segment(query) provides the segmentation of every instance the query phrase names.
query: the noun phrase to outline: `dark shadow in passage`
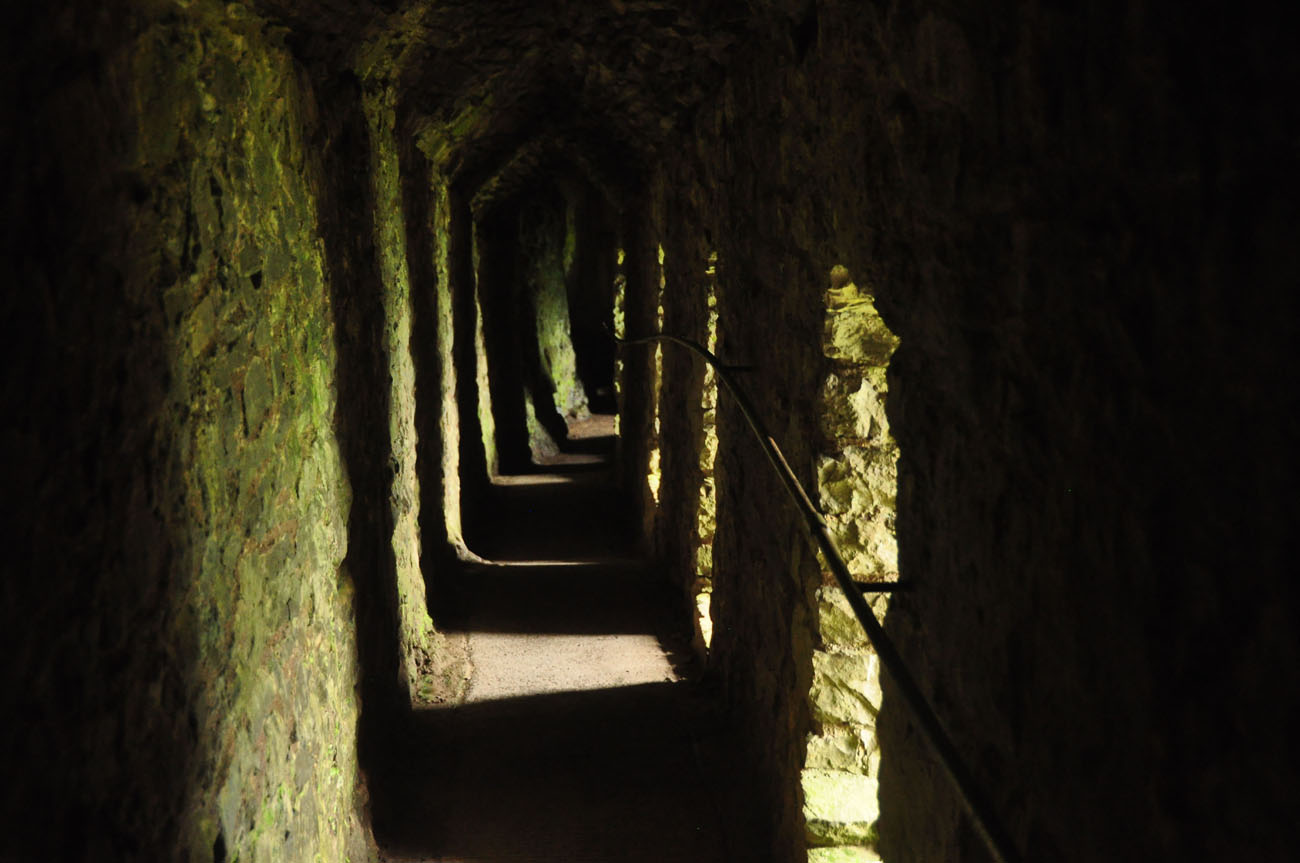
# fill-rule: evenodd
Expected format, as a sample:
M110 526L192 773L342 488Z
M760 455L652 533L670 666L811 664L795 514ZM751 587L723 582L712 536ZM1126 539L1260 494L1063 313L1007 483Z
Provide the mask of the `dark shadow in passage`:
M578 456L578 463L530 466L526 470L498 478L489 489L484 512L490 515L464 525L467 540L472 551L488 560L572 560L577 548L585 559L624 559L632 556L634 533L626 499L610 482L612 472L608 460Z
M525 408L525 389L519 343L515 337L520 316L512 300L511 285L516 281L513 221L496 211L478 222L479 256L478 286L481 303L492 410L500 470L507 472L527 468L531 463Z
M691 683L666 683L505 699L416 713L407 738L395 745L381 781L372 783L376 839L390 851L416 856L493 861L700 861L765 860L765 850L745 846L759 832L745 821L761 817L749 800L748 770L736 755L715 697Z
M583 454L603 457L611 460L616 449L617 435L601 435L592 437L580 438L569 437L561 447L562 452L569 454Z
M538 483L555 482L544 478L549 477L563 478L582 475L607 476L611 470L609 464L602 460L579 455L572 459L557 464L547 463L539 464L534 462L510 472L504 472L492 481L494 486L519 484L526 482L528 477L538 477Z
M613 331L614 288L618 242L615 228L617 219L610 204L589 183L579 182L571 194L575 228L574 265L567 284L572 334L578 377L582 381L592 412L613 413L617 408L614 393L615 344L609 334Z
M78 58L48 48L65 42L57 13L33 4L6 28L26 45L5 58L15 72L0 109L6 189L0 234L0 317L4 322L2 512L6 541L0 589L0 718L0 763L6 776L0 794L0 860L162 860L180 846L181 819L195 775L214 758L198 735L208 725L211 690L199 668L198 632L180 623L197 596L190 581L201 569L196 514L185 509L197 496L185 482L196 465L192 440L214 419L168 400L176 346L192 338L180 306L164 305L162 287L180 278L160 248L184 199L165 170L187 177L192 164L178 160L145 169L134 167L135 115L117 100L117 84L132 84L106 56L84 49ZM193 228L178 266L188 268L201 233ZM226 396L220 409L226 417L241 415L237 402ZM195 371L180 390L196 393ZM218 619L204 630L216 634L225 621Z
M645 566L634 563L575 563L571 565L521 564L478 564L467 566L462 576L445 585L438 603L438 626L443 631L508 632L538 634L629 634L653 632L675 609L675 592L665 579L652 577Z

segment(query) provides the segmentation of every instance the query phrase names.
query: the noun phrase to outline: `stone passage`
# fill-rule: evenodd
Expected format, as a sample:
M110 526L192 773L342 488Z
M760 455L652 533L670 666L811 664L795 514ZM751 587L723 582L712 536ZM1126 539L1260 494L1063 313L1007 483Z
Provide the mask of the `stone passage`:
M441 630L467 634L471 672L463 704L418 711L372 782L376 835L383 846L403 860L672 861L722 863L766 858L747 822L757 814L747 791L746 772L723 722L716 699L694 679L693 653L676 617L680 610L666 581L632 553L629 515L609 482L612 439L580 439L582 452L558 455L532 474L498 476L491 490L492 523L473 547L485 560L466 564L443 584L434 614ZM612 419L598 416L588 426Z
M1300 55L1273 14L1176 0L1070 3L956 0L49 0L8 4L0 38L1 523L0 590L0 860L374 863L374 835L428 860L456 834L462 856L517 853L525 840L561 856L757 859L733 837L753 836L776 863L880 854L889 863L986 863L987 853L888 678L879 682L748 427L691 356L643 349L615 356L606 328L637 337L660 330L706 343L739 372L796 474L819 495L861 576L898 574L914 588L891 596L885 628L1026 860L1211 860L1292 863L1299 807L1300 605L1296 598L1300 415L1300 181L1292 123ZM542 485L492 485L491 478L566 447L565 420L618 412L617 477L634 535L620 533L596 470L558 464ZM716 693L743 738L752 820L706 814L742 773L709 765ZM657 654L661 605L697 643L709 690ZM542 662L527 687L514 676L524 643L582 660L583 671ZM826 274L838 263L837 307L826 350ZM899 337L893 356L854 357L852 346L892 347L879 322Z

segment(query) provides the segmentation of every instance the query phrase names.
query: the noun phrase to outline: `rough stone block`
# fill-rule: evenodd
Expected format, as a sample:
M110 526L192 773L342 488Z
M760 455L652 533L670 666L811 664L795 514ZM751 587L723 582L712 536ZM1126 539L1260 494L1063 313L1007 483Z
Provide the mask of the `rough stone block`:
M878 314L871 297L860 297L839 308L828 312L828 340L825 346L825 352L828 357L872 365L885 366L899 342Z
M842 590L834 585L825 585L818 590L819 630L824 644L829 647L868 648L870 644L863 629ZM878 618L885 613L888 603L887 594L878 593L866 595L868 604Z
M874 825L879 816L876 780L864 776L843 771L819 769L809 769L802 772L802 785L805 799L804 808L807 841L813 846L848 845L867 845L874 842L875 832Z
M873 756L878 752L873 730L869 728L854 728L844 725L826 725L820 735L809 736L805 766L809 768L822 768L839 770L873 776L870 768Z
M247 432L251 437L260 431L270 409L273 398L273 384L268 366L259 357L253 359L245 375L243 394L244 415Z
M873 653L866 650L837 650L832 652L816 651L813 655L814 678L810 694L815 715L820 721L865 726L873 725L881 698L878 665L878 660Z

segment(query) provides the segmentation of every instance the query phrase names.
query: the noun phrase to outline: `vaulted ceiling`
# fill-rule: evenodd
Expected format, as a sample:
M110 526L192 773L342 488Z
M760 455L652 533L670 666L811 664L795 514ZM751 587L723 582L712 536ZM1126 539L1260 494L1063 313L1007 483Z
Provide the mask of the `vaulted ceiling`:
M623 195L670 135L683 129L690 110L717 85L728 53L739 42L749 15L745 3L706 3L699 0L628 2L621 0L504 0L439 2L435 0L261 0L261 11L290 30L288 40L300 58L319 74L353 74L370 87L391 89L401 131L415 136L437 166L472 197L488 186L490 198L527 184L531 169L548 162L543 153L568 152L568 162L608 195Z

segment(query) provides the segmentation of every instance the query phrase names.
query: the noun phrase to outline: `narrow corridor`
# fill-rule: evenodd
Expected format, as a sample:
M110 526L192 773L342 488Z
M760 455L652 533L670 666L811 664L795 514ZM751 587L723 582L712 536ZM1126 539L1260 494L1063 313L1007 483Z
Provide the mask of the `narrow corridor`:
M1127 3L945 0L52 0L8 5L0 104L0 163L7 175L0 243L5 550L0 578L0 863L425 863L429 861L727 861L773 863L990 863L967 793L978 790L1015 861L1294 861L1300 796L1300 603L1294 571L1300 518L1300 162L1287 111L1300 87L1300 54L1272 9L1148 0ZM884 666L852 603L739 406L695 354L663 336L700 343L735 377L842 553L849 580L900 585L868 602L908 679ZM924 702L969 781L954 781L913 706ZM566 441L566 420L617 410L603 432Z
M493 485L492 532L483 532L475 548L486 560L467 564L431 601L440 630L467 633L473 672L465 704L417 711L407 738L394 748L389 770L373 784L376 836L397 861L706 861L763 860L763 852L747 846L745 787L720 709L697 675L668 582L634 556L627 515L611 482L613 436L578 437L571 451L532 473L499 477ZM609 417L585 422L586 430L613 430Z

